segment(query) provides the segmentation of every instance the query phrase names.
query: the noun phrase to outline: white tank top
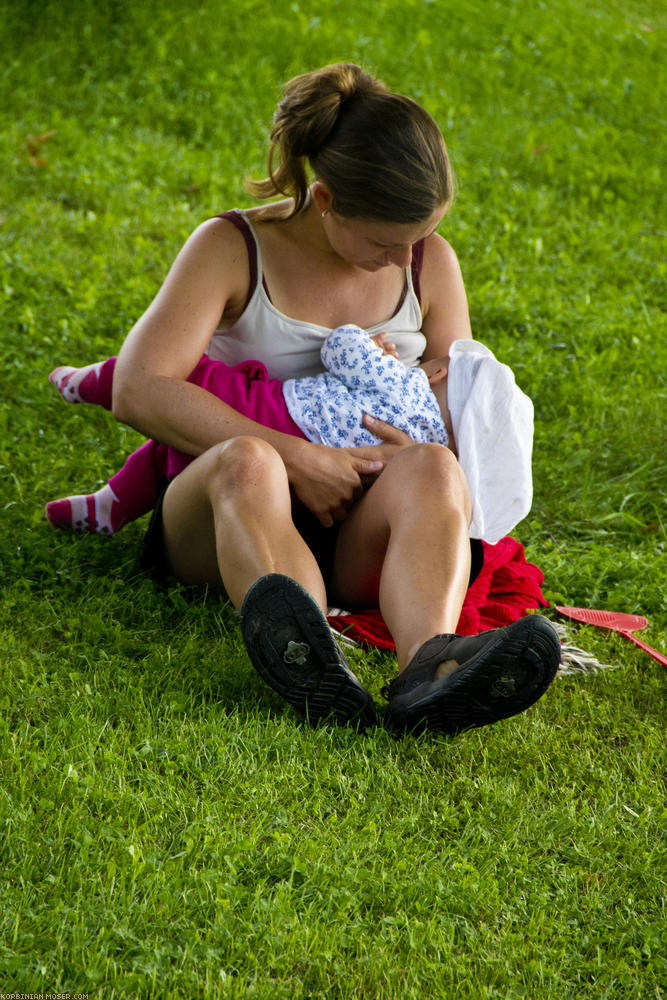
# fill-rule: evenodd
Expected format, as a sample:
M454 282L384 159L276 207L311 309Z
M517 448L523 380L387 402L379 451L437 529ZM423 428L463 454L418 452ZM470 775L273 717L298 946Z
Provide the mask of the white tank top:
M246 360L259 360L266 366L270 377L283 380L314 375L324 371L319 351L331 329L292 318L278 311L271 302L263 283L261 255L256 234L244 211L237 210L223 216L233 222L245 236L248 248L251 274L250 295L243 312L233 326L215 330L207 351L210 358L233 365ZM399 358L408 367L416 366L426 347L426 339L421 331L422 316L418 299L414 289L411 268L405 270L406 293L395 314L391 317L369 328L370 335L386 330L396 346ZM253 243L256 256L256 268L252 255Z

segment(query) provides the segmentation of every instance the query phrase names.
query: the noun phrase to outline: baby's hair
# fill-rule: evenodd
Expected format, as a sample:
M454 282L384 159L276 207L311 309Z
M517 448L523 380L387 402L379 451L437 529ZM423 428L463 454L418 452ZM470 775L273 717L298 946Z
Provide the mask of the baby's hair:
M333 194L332 209L345 217L397 223L419 223L429 218L440 206L449 207L453 197L453 178L444 140L433 118L418 104L406 97L391 92L385 84L352 63L338 63L296 77L288 82L273 119L268 158L268 177L262 181L246 181L249 192L262 200L283 194L294 198L292 217L305 206L308 195L308 164L316 178L324 182Z

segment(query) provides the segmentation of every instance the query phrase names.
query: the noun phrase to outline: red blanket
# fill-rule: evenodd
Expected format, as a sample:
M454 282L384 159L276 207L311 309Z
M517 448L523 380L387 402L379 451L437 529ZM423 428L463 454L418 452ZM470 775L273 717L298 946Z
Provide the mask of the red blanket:
M527 610L549 605L542 595L543 574L537 566L526 561L523 546L511 537L505 537L495 545L484 544L484 564L480 574L468 590L457 628L458 634L471 635L511 623L524 615ZM342 615L329 615L329 621L334 628L357 641L388 650L395 650L394 643L378 609L373 609Z

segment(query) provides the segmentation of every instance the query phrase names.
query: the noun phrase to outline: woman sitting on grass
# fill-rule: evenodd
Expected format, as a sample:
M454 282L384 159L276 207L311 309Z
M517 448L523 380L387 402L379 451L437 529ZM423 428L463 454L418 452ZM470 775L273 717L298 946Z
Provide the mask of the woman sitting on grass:
M250 659L263 678L312 723L325 718L364 727L377 721L372 698L349 669L325 619L328 602L351 608L379 606L396 645L399 675L389 688L388 722L397 729L429 729L446 733L491 723L525 709L544 693L557 671L560 649L556 634L545 618L533 616L472 638L454 635L471 572L471 501L466 480L453 452L439 443L414 444L408 435L366 415L365 425L385 443L361 448L331 448L257 424L187 379L203 353L232 365L247 359L261 359L274 379L298 378L321 371L320 348L330 330L354 321L373 334L385 330L405 365L447 356L454 340L471 338L465 293L456 256L435 231L451 202L453 181L442 136L426 111L353 65L341 64L295 78L288 84L274 119L267 180L250 185L259 197L288 196L281 202L208 220L189 238L151 306L126 338L117 361L113 385L114 416L171 447L198 457L170 482L155 510L146 545L154 562L188 585L203 584L222 589L241 613L241 631Z

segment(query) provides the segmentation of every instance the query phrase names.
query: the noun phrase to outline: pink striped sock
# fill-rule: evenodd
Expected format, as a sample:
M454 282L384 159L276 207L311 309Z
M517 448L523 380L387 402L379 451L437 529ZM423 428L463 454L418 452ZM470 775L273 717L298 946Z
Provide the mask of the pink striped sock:
M59 366L50 373L49 380L67 403L79 403L83 402L100 405L107 409L111 409L111 390L115 365L115 357L105 361L78 368L67 366Z
M95 493L68 497L52 501L46 504L45 515L48 521L55 527L83 533L96 533L106 535L112 535L121 529L127 522L121 510L121 504L111 488L108 484Z

